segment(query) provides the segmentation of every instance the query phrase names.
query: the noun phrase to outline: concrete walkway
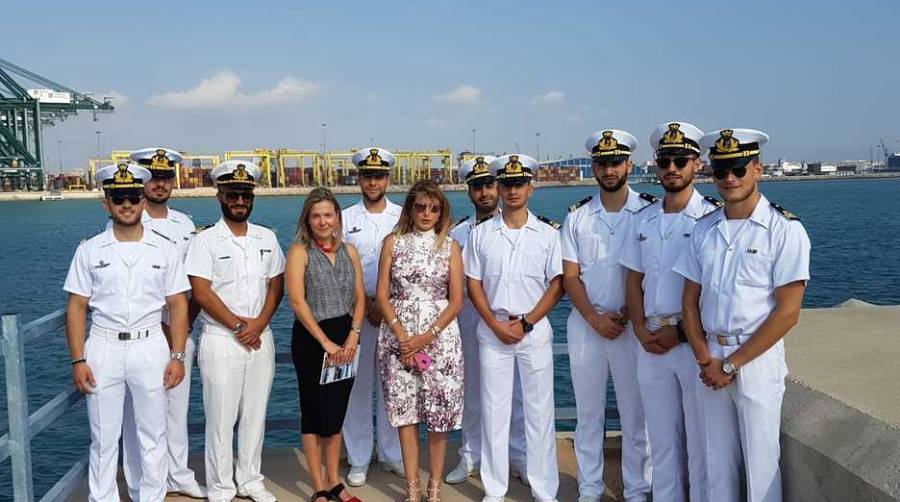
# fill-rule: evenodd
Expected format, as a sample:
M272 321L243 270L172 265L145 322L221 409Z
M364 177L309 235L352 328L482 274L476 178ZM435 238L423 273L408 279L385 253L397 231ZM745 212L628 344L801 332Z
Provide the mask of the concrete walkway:
M265 450L263 456L263 472L267 478L266 485L278 498L279 502L294 501L308 501L313 491L303 452L298 448L291 449ZM385 502L402 501L405 496L405 480L394 475L383 472L373 463L369 473L368 484L363 487L350 489L352 494L367 502ZM560 486L558 500L562 502L573 502L577 500L577 473L572 440L570 436L561 434L558 440L558 453L560 472ZM620 461L620 442L618 437L612 437L607 440L605 478L608 489L604 501L623 501ZM461 485L444 485L443 498L444 502L467 501L480 501L483 496L480 480L476 477ZM530 490L514 478L510 479L507 501L528 502L533 500ZM190 464L201 481L203 478L203 458L201 454L191 456ZM452 469L457 463L456 449L458 445L451 444L448 452L447 469ZM420 476L423 485L427 483L427 453L423 448L422 469ZM120 471L119 483L122 500L128 500L123 478ZM71 500L83 501L87 499L85 485ZM185 502L193 500L185 497L169 496L165 500ZM345 475L347 468L345 464L341 473Z

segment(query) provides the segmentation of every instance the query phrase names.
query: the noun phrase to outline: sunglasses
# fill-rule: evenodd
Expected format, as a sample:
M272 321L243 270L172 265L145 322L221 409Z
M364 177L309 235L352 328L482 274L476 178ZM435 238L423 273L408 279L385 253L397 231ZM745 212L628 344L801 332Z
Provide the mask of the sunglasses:
M109 197L110 202L115 205L122 205L126 200L132 205L137 205L142 201L142 196L138 195L134 195L130 196L113 196Z
M225 192L224 195L225 200L230 203L237 202L239 198L247 202L253 202L255 195L251 192Z
M439 204L434 205L421 203L414 203L413 206L417 213L423 213L429 210L433 214L439 214L443 207Z
M657 167L661 170L667 170L674 163L675 167L680 170L685 168L688 164L694 158L690 157L662 157L656 159Z
M746 165L742 166L715 166L712 171L714 177L718 180L724 180L727 176L729 170L738 178L742 178L746 175L747 171Z

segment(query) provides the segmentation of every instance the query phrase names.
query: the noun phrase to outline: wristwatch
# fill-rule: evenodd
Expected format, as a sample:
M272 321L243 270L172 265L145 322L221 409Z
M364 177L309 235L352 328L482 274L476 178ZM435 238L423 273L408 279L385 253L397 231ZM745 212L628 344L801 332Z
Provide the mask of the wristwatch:
M176 360L183 363L185 360L186 356L185 352L171 352L170 355L170 359L172 360Z
M524 333L529 333L534 329L534 325L530 323L527 321L525 316L524 315L520 318L520 322Z
M725 374L729 376L733 376L737 373L738 369L733 363L730 359L727 358L723 360L722 369Z
M242 332L246 329L247 326L245 322L241 321L240 320L232 329L232 333L236 335L240 334Z

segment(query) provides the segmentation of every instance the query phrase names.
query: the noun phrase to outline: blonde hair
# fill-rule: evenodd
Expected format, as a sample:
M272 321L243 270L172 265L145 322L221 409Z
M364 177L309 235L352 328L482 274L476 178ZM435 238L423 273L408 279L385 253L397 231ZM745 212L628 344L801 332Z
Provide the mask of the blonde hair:
M447 241L452 224L451 211L449 202L443 192L437 184L430 180L423 180L414 184L407 193L399 220L394 231L397 236L405 235L415 231L415 225L413 219L414 204L417 196L424 195L439 203L441 207L441 213L434 227L437 238L435 244L435 249L439 249Z
M334 249L337 249L342 242L342 219L341 208L339 203L332 192L328 189L323 187L317 187L310 192L305 199L301 213L298 222L295 236L295 240L303 245L308 249L314 242L313 233L308 221L311 210L315 204L325 201L330 202L333 206L338 218L336 227L333 234L335 241Z

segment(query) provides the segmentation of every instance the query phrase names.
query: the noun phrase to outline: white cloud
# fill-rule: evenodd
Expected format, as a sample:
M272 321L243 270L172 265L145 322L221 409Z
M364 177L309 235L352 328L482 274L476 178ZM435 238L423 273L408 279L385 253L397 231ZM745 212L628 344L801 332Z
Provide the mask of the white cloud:
M301 102L318 93L319 87L316 83L294 77L286 77L281 80L272 88L249 94L242 92L240 76L228 71L217 73L210 77L203 79L195 88L184 91L175 91L153 96L147 101L151 105L172 108L214 108L228 106L250 107Z
M462 85L455 89L442 94L435 95L433 98L436 102L452 104L472 104L478 101L481 97L481 90L476 87L468 85Z
M426 120L426 122L430 127L440 129L446 128L446 123L443 121L439 119L432 117L431 117Z
M531 101L531 105L546 104L559 104L564 102L565 98L565 93L561 91L556 90L552 90L542 94L534 97Z

